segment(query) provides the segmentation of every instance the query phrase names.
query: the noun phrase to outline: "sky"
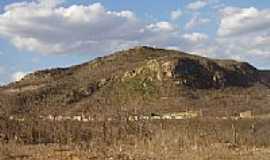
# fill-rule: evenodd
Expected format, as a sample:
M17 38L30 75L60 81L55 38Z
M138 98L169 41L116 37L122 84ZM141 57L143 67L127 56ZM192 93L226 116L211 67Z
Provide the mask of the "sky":
M35 71L49 68L62 67L66 67L88 61L94 58L106 55L116 51L138 46L144 45L161 48L175 49L213 58L226 58L249 62L256 67L262 69L270 69L270 0L145 0L33 0L0 0L0 85L19 80L27 74Z

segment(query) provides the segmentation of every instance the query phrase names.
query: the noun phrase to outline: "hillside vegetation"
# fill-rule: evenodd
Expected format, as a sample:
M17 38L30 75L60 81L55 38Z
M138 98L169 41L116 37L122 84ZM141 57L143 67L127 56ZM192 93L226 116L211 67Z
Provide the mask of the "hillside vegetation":
M260 71L248 63L231 60L218 60L206 58L172 50L157 49L148 47L138 47L124 51L121 51L105 57L95 59L89 62L67 68L62 68L40 71L28 75L22 80L5 86L0 89L0 106L10 114L20 115L37 112L41 114L47 114L51 113L60 114L75 114L83 112L92 115L114 115L116 111L123 110L128 113L141 112L139 113L162 112L178 112L186 110L203 110L209 114L232 114L236 112L247 110L253 110L258 113L265 112L270 112L270 108L265 106L270 106L269 96L269 73Z
M38 160L42 159L81 160L97 160L101 159L116 160L204 160L208 159L231 160L249 159L268 160L270 151L270 87L270 72L259 70L245 62L239 62L232 60L219 60L206 58L172 50L159 49L147 47L137 47L129 50L122 51L75 66L35 72L26 76L22 80L0 88L0 159L10 160L21 159Z

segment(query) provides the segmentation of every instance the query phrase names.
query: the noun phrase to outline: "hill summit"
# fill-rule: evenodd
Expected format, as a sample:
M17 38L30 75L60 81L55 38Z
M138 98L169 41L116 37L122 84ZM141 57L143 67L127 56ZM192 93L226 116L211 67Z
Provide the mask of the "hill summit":
M119 109L123 109L127 112L143 112L149 112L176 111L186 109L188 106L190 109L198 107L203 108L202 104L212 106L212 102L224 101L228 95L235 94L246 94L251 90L256 91L263 88L268 92L268 80L262 81L262 77L267 77L262 72L246 62L239 62L232 60L223 60L211 59L173 50L160 49L143 46L117 52L111 55L97 58L89 62L67 68L60 68L35 72L26 76L20 81L5 86L0 89L0 107L5 108L9 113L16 114L23 114L32 112L53 113L74 114L80 112L85 112L91 114L110 114ZM223 98L211 101L213 92ZM244 103L240 101L236 103L239 110ZM227 111L232 113L235 108L231 105ZM231 96L228 101L233 100Z

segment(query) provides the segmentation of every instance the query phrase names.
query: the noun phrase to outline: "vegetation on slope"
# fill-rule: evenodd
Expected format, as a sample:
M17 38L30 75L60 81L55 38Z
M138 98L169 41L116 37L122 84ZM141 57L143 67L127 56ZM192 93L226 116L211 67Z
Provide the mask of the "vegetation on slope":
M150 112L150 109L162 111L169 110L180 111L186 109L187 107L192 108L203 104L202 101L205 96L206 91L222 93L226 98L227 94L224 90L230 88L234 88L239 91L239 94L246 89L252 88L257 93L257 88L266 86L265 83L261 83L261 77L258 70L247 63L232 61L234 60L220 60L210 59L177 51L160 49L156 49L148 47L137 47L132 49L126 50L79 65L68 68L39 71L26 76L23 80L0 88L0 105L5 107L11 114L23 114L37 111L42 113L56 112L58 109L63 114L63 108L65 113L80 112L96 112L98 106L102 106L105 113L112 111L113 107L116 111L121 104L128 112L133 112L135 106L138 108L143 108L141 112ZM241 106L241 102L235 104ZM163 102L159 99L166 99ZM179 102L179 98L184 99Z

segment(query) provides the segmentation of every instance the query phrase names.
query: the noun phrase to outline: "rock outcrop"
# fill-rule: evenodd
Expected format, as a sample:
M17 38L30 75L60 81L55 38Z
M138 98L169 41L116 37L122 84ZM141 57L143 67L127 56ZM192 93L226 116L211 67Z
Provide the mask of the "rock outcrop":
M191 106L191 103L198 103L194 99L201 100L203 96L198 92L206 92L210 90L219 93L219 89L236 88L251 88L258 84L265 85L265 83L269 83L269 79L265 78L262 83L262 73L248 63L229 60L217 60L193 55L178 51L152 48L148 47L137 47L125 51L121 51L111 55L96 59L86 63L68 68L61 68L36 72L26 76L23 80L0 88L0 104L9 108L11 113L26 113L36 110L44 112L50 112L56 108L65 108L64 111L69 113L82 111L99 113L106 112L106 106L108 111L112 111L112 107L126 106L126 111L131 111L133 106L140 106L142 110L161 109L157 106L163 106L165 110L171 107L180 108L186 105ZM166 96L166 101L162 98ZM191 98L193 100L184 100Z

